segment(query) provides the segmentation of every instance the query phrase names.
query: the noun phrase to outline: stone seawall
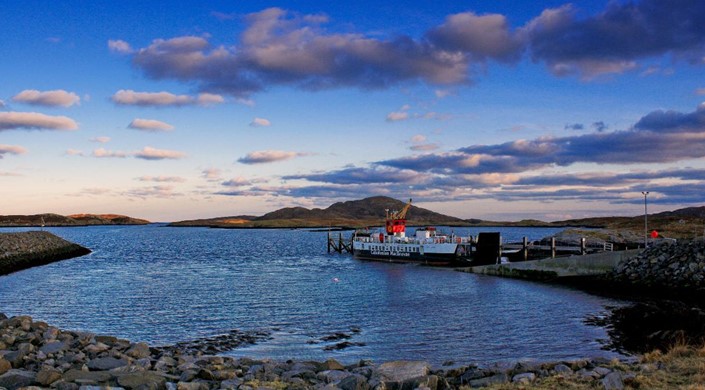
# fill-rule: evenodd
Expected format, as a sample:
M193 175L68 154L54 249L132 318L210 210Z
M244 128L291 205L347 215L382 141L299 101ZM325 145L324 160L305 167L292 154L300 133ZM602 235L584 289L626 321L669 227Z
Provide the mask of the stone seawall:
M90 250L77 244L72 243L45 231L31 231L29 232L7 233L0 234L0 275L3 275L36 266L48 264L57 261L89 254Z
M665 288L673 290L687 290L701 292L705 291L705 240L697 239L696 240L675 242L664 242L650 247L633 257L618 264L611 276L614 281L645 288Z

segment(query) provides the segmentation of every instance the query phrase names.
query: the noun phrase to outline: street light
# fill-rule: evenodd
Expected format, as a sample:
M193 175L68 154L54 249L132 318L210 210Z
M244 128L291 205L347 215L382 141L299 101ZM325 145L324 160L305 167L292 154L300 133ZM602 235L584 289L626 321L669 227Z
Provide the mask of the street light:
M649 193L649 191L641 191L644 196L644 241L645 245L644 248L646 249L648 245L648 238L647 211L647 196Z

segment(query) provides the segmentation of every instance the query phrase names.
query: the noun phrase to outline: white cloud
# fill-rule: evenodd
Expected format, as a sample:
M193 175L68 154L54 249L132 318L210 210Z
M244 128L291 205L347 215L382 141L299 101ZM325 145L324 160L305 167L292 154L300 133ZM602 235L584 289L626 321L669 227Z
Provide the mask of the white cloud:
M77 124L73 119L63 116L52 116L34 112L0 112L0 131L12 129L26 129L49 130L74 130L78 128Z
M4 108L5 107L5 103L4 100L0 99L0 108Z
M102 158L122 158L131 157L148 160L179 159L185 157L185 153L171 150L163 150L147 146L141 150L133 152L112 151L101 148L95 149L92 154L93 157Z
M197 99L198 104L206 106L208 105L219 104L224 103L225 100L224 100L223 96L217 94L207 93L200 93L197 98L196 101Z
M222 185L232 187L237 187L248 186L252 184L253 183L249 180L248 180L241 176L237 177L229 180L222 183Z
M209 181L219 181L222 173L222 170L217 168L207 168L202 171L202 177L208 180Z
M74 149L70 149L66 150L65 154L71 156L82 156L84 155L82 151Z
M7 154L12 154L14 155L23 154L27 152L27 150L21 146L13 145L0 144L0 159L1 159Z
M156 120L136 118L127 126L132 129L149 131L156 132L173 130L174 126L164 122Z
M148 106L173 106L198 105L203 105L203 106L223 103L224 99L221 95L206 93L202 93L195 97L187 95L177 95L166 91L156 92L138 92L131 90L119 90L111 98L116 104L125 105Z
M254 118L252 122L250 124L251 127L266 127L271 126L271 122L269 120L262 118Z
M134 153L134 157L147 160L179 159L186 157L185 153L177 151L157 149L152 147L147 146L140 151Z
M179 183L184 182L187 180L185 178L174 176L143 176L136 178L136 180L146 182L164 182Z
M426 136L418 134L419 135L415 135L411 138L411 142L414 143L422 143L426 141Z
M109 137L105 136L101 136L99 137L95 137L90 139L91 142L102 143L107 143L112 139Z
M40 91L36 90L23 90L12 98L13 101L35 105L48 106L55 107L59 106L64 107L68 107L80 103L80 98L77 94L63 90Z
M124 158L128 156L128 153L120 151L110 151L103 148L98 148L93 151L92 156L98 158Z
M397 112L392 112L387 115L386 120L390 122L408 120L409 116L408 112L402 111L395 111Z
M302 156L310 155L310 153L296 152L290 151L268 150L263 151L257 151L249 153L244 157L238 159L238 162L245 164L256 164L269 163L287 160Z
M121 40L109 40L108 43L108 48L113 52L121 54L129 54L133 52L133 50L128 42Z

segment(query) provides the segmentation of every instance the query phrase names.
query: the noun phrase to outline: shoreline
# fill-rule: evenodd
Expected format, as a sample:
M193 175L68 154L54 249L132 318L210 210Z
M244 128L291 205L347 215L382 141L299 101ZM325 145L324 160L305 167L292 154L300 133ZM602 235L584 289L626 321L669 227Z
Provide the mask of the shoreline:
M178 346L155 347L110 336L62 330L27 316L7 317L0 313L0 387L13 390L29 386L51 387L61 390L78 390L84 386L118 386L126 389L183 390L282 388L305 389L321 388L336 389L398 389L427 388L433 390L499 386L503 388L552 388L570 383L587 388L599 387L613 389L641 383L665 370L666 364L659 360L663 355L657 353L633 359L619 359L591 358L548 362L520 361L505 365L480 366L473 364L455 365L438 369L423 361L391 361L378 364L365 360L346 366L331 358L324 361L293 361L254 360L206 353L202 350L185 349Z

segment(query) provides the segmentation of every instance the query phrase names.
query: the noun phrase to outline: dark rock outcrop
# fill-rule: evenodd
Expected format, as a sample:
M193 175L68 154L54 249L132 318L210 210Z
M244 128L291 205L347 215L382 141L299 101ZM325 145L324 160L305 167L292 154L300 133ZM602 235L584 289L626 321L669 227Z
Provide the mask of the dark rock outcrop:
M9 233L0 233L0 275L7 274L31 267L48 264L57 261L85 255L91 252L88 248L72 243L45 231L33 231L31 232Z

